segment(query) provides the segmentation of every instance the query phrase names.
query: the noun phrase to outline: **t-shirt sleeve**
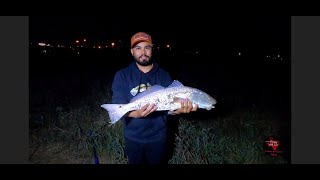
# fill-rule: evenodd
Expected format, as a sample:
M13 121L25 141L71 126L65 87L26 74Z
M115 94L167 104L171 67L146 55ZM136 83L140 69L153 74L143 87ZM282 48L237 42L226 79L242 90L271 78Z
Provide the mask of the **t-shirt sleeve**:
M128 103L128 100L126 94L126 90L125 92L126 87L124 77L120 71L118 71L115 75L112 84L112 103L115 104L124 104Z
M164 81L165 83L165 87L168 87L173 81L172 77L171 76L168 72L165 72L165 76L163 77L165 77Z

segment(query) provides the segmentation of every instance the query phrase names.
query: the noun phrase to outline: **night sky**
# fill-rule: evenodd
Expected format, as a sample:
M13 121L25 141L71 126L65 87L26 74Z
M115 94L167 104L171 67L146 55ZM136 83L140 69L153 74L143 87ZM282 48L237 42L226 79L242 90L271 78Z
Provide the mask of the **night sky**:
M138 31L144 31L151 34L155 44L171 42L181 46L191 46L195 44L201 44L207 46L232 45L233 46L286 46L290 41L291 21L290 16L216 16L194 15L168 16L157 17L148 15L130 16L112 15L114 16L30 16L30 41L57 41L67 43L71 42L78 38L85 37L92 41L99 42L121 39L125 43L129 43L131 36Z
M227 93L229 89L231 96L242 91L252 97L254 92L259 96L275 96L270 92L276 92L281 97L288 94L290 85L291 16L209 16L189 14L190 15L173 16L169 14L165 16L160 16L145 14L138 14L130 16L119 15L107 16L30 16L30 42L51 41L61 42L66 44L75 43L75 39L86 38L88 42L99 43L122 40L124 47L118 54L114 52L100 57L101 51L93 51L87 55L81 52L79 56L71 56L63 55L53 59L49 56L44 57L31 53L30 64L32 74L36 74L43 79L44 73L51 74L66 71L65 77L74 76L79 83L84 83L79 76L90 79L105 81L107 76L111 80L116 70L127 65L132 59L129 51L131 35L139 31L145 31L151 35L155 46L163 46L169 43L173 50L168 54L155 52L155 59L176 78L201 83L201 87L210 90L219 89L220 92ZM279 56L278 64L285 63L285 65L277 65L265 60L268 55L273 58ZM265 90L268 94L260 93ZM285 61L280 60L281 56ZM207 73L210 72L210 78Z

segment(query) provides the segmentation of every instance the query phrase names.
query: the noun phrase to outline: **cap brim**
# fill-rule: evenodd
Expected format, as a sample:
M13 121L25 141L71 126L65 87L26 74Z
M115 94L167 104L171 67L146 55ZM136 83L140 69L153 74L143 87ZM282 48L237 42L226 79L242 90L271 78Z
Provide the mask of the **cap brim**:
M131 48L135 47L138 43L143 42L147 42L151 44L152 46L153 44L148 41L144 40L139 40L137 41L133 44L132 43Z

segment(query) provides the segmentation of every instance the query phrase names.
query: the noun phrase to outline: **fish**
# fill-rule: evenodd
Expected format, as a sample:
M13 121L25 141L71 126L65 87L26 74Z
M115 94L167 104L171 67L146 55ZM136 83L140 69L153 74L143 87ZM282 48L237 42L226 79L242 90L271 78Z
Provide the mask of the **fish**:
M107 110L110 119L110 123L114 124L120 120L126 113L131 111L141 109L145 105L154 103L157 107L156 111L173 111L179 109L181 106L180 99L188 99L192 101L194 108L197 104L199 109L203 109L210 110L215 107L216 102L217 103L216 99L211 96L207 93L197 88L183 85L179 80L174 80L168 87L164 87L160 85L154 85L137 95L132 98L129 103L125 104L102 104L101 107Z

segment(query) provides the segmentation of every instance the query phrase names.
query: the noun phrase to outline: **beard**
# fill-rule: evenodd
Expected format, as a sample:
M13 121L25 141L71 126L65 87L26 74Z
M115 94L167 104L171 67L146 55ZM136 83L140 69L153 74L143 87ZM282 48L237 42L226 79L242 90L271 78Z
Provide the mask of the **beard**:
M137 63L142 66L148 66L152 64L153 64L153 58L148 56L146 56L148 59L141 60L139 59L141 56L137 58L135 56L134 58Z

